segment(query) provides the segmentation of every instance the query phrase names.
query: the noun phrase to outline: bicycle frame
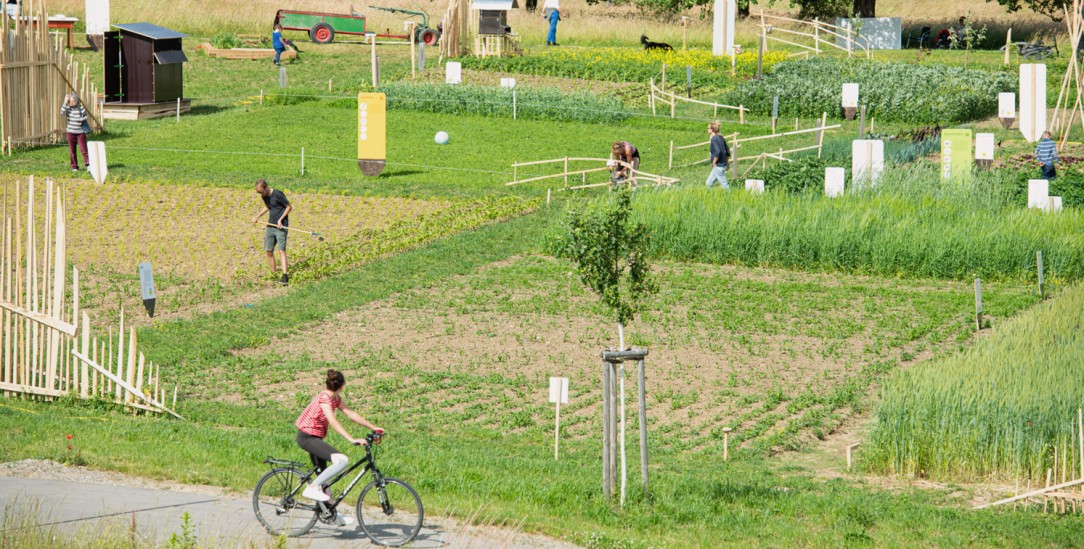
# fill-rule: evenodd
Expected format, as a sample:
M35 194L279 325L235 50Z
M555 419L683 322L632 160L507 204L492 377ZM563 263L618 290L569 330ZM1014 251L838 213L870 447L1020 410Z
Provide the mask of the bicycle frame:
M357 461L331 479L327 486L333 486L362 466L363 468L337 497L325 502L317 502L314 506L307 503L296 503L298 508L320 511L338 506L368 472L372 471L374 480L378 480L384 477L375 464L371 448L366 445L366 453L365 457ZM300 484L287 496L292 498L302 490L302 486L308 483L317 473L315 467L307 468L302 464L294 461L277 459L269 457L263 461L270 465L286 466L299 472L306 471Z

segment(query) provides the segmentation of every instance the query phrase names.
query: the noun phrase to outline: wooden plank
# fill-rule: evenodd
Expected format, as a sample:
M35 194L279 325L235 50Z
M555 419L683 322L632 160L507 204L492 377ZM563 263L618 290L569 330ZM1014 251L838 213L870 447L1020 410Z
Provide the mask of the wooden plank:
M1045 488L1034 490L1029 490L1023 494L978 506L973 509L982 509L1014 502L1056 491L1066 488L1080 485L1084 485L1084 479L1078 479L1072 481L1066 482Z
M4 390L41 396L52 397L62 397L67 396L65 392L60 390L44 388L31 385L17 384L0 382L0 390Z
M15 314L19 315L25 318L28 322L33 321L49 328L70 336L74 336L76 331L76 327L62 320L55 319L41 313L35 312L5 301L0 300L0 307Z
M116 376L92 360L87 356L73 350L74 355L89 366L108 378L125 391L127 397L138 399L152 406L156 407L159 411L167 413L179 419L185 419L174 412L155 399L146 396L122 379Z
M131 326L128 341L129 345L127 358L126 377L128 386L133 387L135 386L135 371L137 359L137 338L135 328ZM130 396L126 396L125 401L130 401Z

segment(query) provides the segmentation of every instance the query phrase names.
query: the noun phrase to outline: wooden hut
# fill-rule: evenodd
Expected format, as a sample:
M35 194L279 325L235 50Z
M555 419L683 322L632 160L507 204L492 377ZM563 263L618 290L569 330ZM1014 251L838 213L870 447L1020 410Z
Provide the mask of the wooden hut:
M173 115L178 112L189 112L192 101L183 98L183 64L187 59L182 49L182 40L186 35L148 23L114 25L119 31L105 32L104 56L105 76L105 101L103 115L107 118L130 119L146 119Z

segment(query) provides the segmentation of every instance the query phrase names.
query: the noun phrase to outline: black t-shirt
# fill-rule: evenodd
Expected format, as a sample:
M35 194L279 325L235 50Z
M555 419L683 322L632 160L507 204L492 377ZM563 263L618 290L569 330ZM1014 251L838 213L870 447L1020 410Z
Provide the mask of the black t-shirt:
M268 224L276 225L289 203L285 195L278 189L272 191L269 197L261 197L269 210ZM289 226L289 216L282 220L282 226Z

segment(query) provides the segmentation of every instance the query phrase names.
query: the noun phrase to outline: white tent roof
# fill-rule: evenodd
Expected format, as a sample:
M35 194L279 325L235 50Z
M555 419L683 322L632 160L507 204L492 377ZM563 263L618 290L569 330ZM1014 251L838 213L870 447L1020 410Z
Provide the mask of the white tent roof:
M518 1L516 0L472 0L471 10L491 10L508 11L514 8L519 8Z

